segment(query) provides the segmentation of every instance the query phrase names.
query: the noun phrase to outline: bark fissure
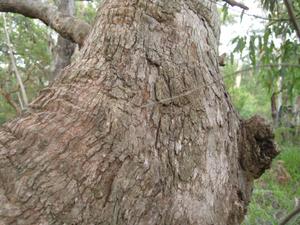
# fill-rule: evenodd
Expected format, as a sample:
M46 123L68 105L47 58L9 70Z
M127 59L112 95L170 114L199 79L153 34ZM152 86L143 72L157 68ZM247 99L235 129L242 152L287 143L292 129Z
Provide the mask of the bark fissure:
M30 112L6 124L7 129L0 129L0 162L1 188L7 192L0 192L0 218L3 223L36 224L155 224L189 225L198 224L233 225L241 223L250 198L253 181L269 164L273 155L272 137L263 122L258 124L266 131L263 135L239 119L230 102L220 76L217 61L219 30L216 6L209 1L181 0L168 1L126 0L106 0L101 6L97 20L76 61L62 72L61 76L30 105ZM159 100L179 95L200 86L204 86L199 91L159 104ZM156 103L145 107L140 107L150 102ZM250 148L243 148L243 142ZM2 213L5 208L10 213ZM258 149L264 149L260 155Z

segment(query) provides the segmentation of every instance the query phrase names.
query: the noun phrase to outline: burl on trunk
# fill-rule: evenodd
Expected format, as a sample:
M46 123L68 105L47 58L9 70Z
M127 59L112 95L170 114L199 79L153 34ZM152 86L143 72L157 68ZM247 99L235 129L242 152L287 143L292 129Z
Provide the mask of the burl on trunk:
M220 75L217 58L218 54L219 22L215 4L207 0L105 0L98 12L97 20L81 51L79 59L66 69L52 86L42 91L37 99L32 102L27 113L3 126L0 131L0 225L13 224L23 225L36 224L65 224L92 225L97 224L138 225L234 225L242 222L250 196L254 178L259 177L270 164L277 152L273 142L272 131L261 118L257 117L243 122L233 108Z

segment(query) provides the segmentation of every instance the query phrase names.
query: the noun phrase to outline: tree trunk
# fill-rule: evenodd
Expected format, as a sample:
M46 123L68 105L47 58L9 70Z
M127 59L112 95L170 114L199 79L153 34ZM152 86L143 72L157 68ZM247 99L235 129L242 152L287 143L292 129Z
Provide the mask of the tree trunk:
M295 132L295 137L299 137L300 133L300 95L299 95L295 98L294 109L294 121L296 129Z
M54 59L52 67L52 77L49 79L53 80L62 70L63 69L71 63L71 58L74 52L76 45L76 44L60 35L59 34L58 38L54 51ZM58 8L58 10L62 13L67 16L74 16L75 10L74 0L59 0L57 4Z
M242 221L250 198L253 180L261 175L276 154L271 130L260 117L255 117L247 121L241 121L232 106L219 74L218 61L219 23L216 6L210 1L186 0L164 0L158 1L138 0L105 0L98 11L97 20L81 51L78 60L65 70L50 88L43 90L38 98L30 104L30 112L4 125L0 132L0 204L0 221L4 224L69 224L161 225L211 225L238 224Z
M271 113L273 122L273 126L274 124L276 127L277 123L278 114L279 110L278 112L277 101L277 95L280 93L273 92L273 93L271 97Z

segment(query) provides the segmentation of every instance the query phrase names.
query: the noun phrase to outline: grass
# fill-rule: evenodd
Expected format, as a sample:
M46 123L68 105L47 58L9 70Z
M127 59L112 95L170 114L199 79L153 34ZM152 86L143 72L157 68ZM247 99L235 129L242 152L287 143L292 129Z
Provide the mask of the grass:
M266 172L260 179L256 181L250 205L248 207L248 212L243 225L276 225L290 212L295 208L295 200L297 197L300 201L300 147L284 145L281 148L281 152L277 158L274 161L271 169ZM299 215L289 222L290 225L300 224L300 217ZM279 173L283 166L283 170L287 172L284 182L280 179Z

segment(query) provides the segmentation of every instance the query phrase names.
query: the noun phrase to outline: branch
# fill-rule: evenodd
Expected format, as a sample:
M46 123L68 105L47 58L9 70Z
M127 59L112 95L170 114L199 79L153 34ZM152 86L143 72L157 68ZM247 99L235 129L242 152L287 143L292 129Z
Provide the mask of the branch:
M295 210L290 213L279 225L285 225L295 216L300 213L300 207L298 206Z
M222 0L227 3L231 6L233 7L236 6L241 8L245 10L249 10L249 8L245 5L241 3L234 0Z
M8 104L12 106L18 115L21 113L21 110L17 103L13 100L10 94L5 91L0 86L0 95L2 95L6 100Z
M295 28L297 35L300 41L300 26L298 22L297 23L297 18L294 12L291 1L289 0L284 0L285 5L287 9L289 17L291 21Z
M60 34L63 37L81 45L82 45L85 39L91 28L89 24L77 18L70 16L65 15L58 11L56 7L42 2L41 0L0 0L0 12L9 12L21 14L27 17L38 19L40 20Z
M291 67L300 68L300 64L294 64L282 63L280 64L272 64L260 65L256 65L256 66L243 69L237 71L233 73L233 75L240 74L246 72L251 71L255 69L265 68L282 67L287 67L287 68Z

